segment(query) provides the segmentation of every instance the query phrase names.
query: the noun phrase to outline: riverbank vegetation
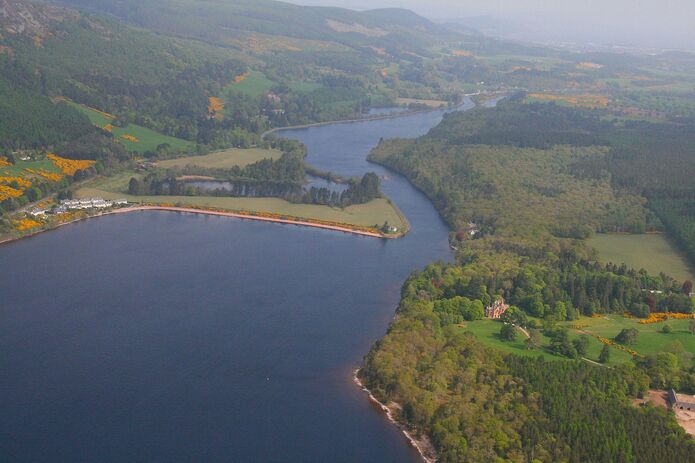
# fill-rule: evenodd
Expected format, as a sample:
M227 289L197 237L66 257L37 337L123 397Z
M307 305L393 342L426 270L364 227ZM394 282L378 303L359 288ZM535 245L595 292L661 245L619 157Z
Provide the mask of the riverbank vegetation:
M585 240L598 231L642 232L663 229L664 225L648 207L648 200L612 169L619 149L626 149L619 136L635 129L606 121L592 111L546 103L527 103L523 95L502 103L495 108L448 115L440 125L420 139L383 141L369 157L402 173L427 194L454 230L450 241L458 249L456 264L432 264L405 282L397 319L365 359L362 374L365 384L384 402L397 401L402 407L401 418L428 436L439 451L439 461L491 461L499 458L515 461L635 461L649 454L657 461L681 461L695 446L671 416L651 408L635 409L629 400L642 395L648 386L695 391L690 325L694 311L688 283L618 264L601 264ZM511 306L499 321L485 320L481 308L503 300Z

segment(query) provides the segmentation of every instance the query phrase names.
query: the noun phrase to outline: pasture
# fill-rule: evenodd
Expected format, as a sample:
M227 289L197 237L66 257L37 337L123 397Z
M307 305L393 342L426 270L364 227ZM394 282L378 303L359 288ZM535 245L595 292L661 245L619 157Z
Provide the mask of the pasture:
M619 234L598 234L588 240L588 244L597 250L601 261L627 265L636 269L645 268L650 274L657 275L662 271L680 281L692 280L694 272L683 255L679 251L675 244L664 234L641 234L637 235Z
M257 162L264 159L271 159L275 160L280 158L282 154L279 150L270 150L254 148L248 149L234 149L236 148L215 152L207 155L197 156L191 156L165 160L157 163L158 166L164 168L182 168L188 166L193 166L205 168L226 169L236 166L241 167Z
M135 152L142 154L148 151L155 151L160 144L169 144L174 150L185 150L194 148L194 143L189 141L161 134L150 129L134 124L130 124L123 128L115 126L113 124L114 117L98 110L81 105L69 101L67 102L88 116L92 124L111 132L116 140L123 144L128 151Z
M251 71L237 82L233 82L224 88L224 93L226 94L230 92L239 92L255 98L269 92L277 83L267 78L262 72L256 71Z
M0 167L0 177L14 177L29 178L35 175L28 171L27 168L36 171L46 171L61 174L61 169L56 166L57 165L49 159L34 160L26 161L17 160L15 164L3 167Z

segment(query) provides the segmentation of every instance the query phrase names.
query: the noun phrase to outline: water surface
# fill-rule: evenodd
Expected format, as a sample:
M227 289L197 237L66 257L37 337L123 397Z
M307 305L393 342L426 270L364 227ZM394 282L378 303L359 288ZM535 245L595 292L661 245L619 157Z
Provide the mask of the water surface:
M374 170L385 179L382 187L407 216L413 230L402 240L382 240L320 230L226 218L161 212L143 212L91 220L0 247L0 453L2 461L56 462L210 461L355 462L417 462L419 457L400 434L352 383L352 373L374 341L383 335L398 303L400 286L409 273L433 260L449 258L446 227L429 202L403 178L364 160L381 137L416 137L438 123L444 113L437 111L397 119L343 124L283 132L307 144L311 165L348 177Z

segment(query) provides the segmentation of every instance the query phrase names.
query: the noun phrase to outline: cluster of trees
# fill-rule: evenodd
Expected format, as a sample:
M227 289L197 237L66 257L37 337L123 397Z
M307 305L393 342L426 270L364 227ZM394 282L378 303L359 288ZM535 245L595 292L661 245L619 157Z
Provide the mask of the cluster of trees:
M324 187L318 188L313 186L303 194L302 202L310 204L315 204L328 205L334 207L345 207L355 204L363 204L373 200L381 196L380 185L380 178L374 173L365 173L359 181L353 179L349 181L348 188L340 192Z

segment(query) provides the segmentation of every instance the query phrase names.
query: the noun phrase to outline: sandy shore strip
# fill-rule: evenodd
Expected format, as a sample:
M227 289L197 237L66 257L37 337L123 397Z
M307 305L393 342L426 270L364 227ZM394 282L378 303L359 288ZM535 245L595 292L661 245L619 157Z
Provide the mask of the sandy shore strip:
M386 235L352 228L347 224L343 226L312 222L303 220L298 218L279 218L256 215L252 213L236 212L229 212L171 206L153 206L139 206L117 209L84 217L58 224L50 228L38 230L38 231L17 237L8 238L0 241L0 245L44 233L68 225L91 219L112 215L144 211L161 211L209 215L244 219L267 222L301 226L328 230L375 238L390 239L401 238L403 234Z
M409 442L419 453L425 463L436 463L436 452L433 445L426 436L418 437L405 425L395 419L395 412L401 408L398 404L392 403L388 406L379 401L372 393L362 382L359 377L359 369L354 371L353 380L362 390L368 394L369 400L381 408L389 420L401 430Z

